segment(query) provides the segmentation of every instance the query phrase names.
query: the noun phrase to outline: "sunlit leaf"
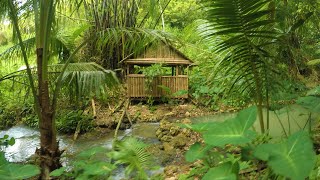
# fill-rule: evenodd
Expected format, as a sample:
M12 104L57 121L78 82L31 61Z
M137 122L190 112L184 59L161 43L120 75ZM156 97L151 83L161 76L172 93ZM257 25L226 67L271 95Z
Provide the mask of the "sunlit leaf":
M209 170L204 176L202 179L203 180L236 180L237 178L237 171L235 174L233 165L234 166L231 162L226 162L228 163L224 163L216 167L209 169Z
M39 170L38 166L32 165L24 165L11 163L8 163L0 165L0 179L9 180L16 180L29 178L37 175L40 174L40 170Z
M186 156L185 154L186 161L191 162L198 160L206 156L207 151L211 149L213 147L209 146L203 146L198 142L194 144L190 147L190 149L186 152Z
M276 173L284 176L293 180L302 180L306 178L314 167L316 158L315 151L314 153L312 142L309 136L309 134L303 131L299 131L288 138L285 142L278 144L264 144L260 145L256 148L253 155L262 160L267 161L267 163L272 169Z
M295 102L298 104L302 106L312 112L318 112L319 114L320 110L320 97L311 96L307 96L305 97L301 97Z
M206 143L215 146L222 146L226 144L232 144L237 145L247 143L251 141L251 140L255 138L256 133L248 129L252 127L252 126L256 119L256 112L257 110L255 106L250 107L239 112L237 116L235 118L227 120L221 123L217 123L217 126L212 126L213 128L212 129L208 129L207 131L203 136Z
M51 176L57 177L60 176L65 172L66 168L67 167L62 167L60 168L55 170L50 173L50 177Z

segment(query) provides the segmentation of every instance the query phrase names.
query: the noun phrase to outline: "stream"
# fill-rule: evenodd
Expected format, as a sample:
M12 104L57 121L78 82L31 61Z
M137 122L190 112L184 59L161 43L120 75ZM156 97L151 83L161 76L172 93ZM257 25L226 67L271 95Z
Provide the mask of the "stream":
M13 146L3 147L5 154L7 160L11 162L22 162L27 161L29 157L35 153L36 148L40 146L40 139L39 141L40 134L37 129L33 129L23 125L19 125L11 128L7 130L0 132L0 138L7 134L8 135L15 138L15 143ZM114 134L114 131L111 132L102 136L100 135L92 134L88 136L81 136L75 141L72 140L73 136L59 135L58 137L60 148L66 150L64 154L70 155L74 155L79 153L84 150L91 148L95 146L101 146L111 150L112 146L112 142ZM155 132L159 125L159 123L141 123L139 124L134 124L133 127L124 131L119 131L119 135L118 138L120 139L126 136L132 135L143 140L148 143L160 143L156 137ZM64 159L64 165L68 164L68 160Z
M307 110L298 105L292 105L275 112L270 111L270 135L276 137L283 137L284 133L283 128L286 132L287 135L304 128L307 129L309 128L308 120L311 119L311 125L313 126L318 118L319 121L319 114L309 114ZM38 130L27 127L23 125L19 125L0 132L0 137L2 137L6 134L15 138L15 144L12 146L4 147L0 147L5 153L6 159L11 162L25 162L34 154L37 147L39 147L39 138L40 134ZM72 160L72 157L82 151L97 146L101 146L111 150L114 131L102 135L98 133L83 136L79 136L77 140L73 141L73 136L59 135L58 138L60 144L60 148L66 150L62 158L63 165L68 166ZM139 123L133 125L132 128L123 131L119 131L119 139L131 135L138 138L143 139L144 142L153 144L160 143L156 136L156 131L159 126L159 123ZM236 113L221 113L221 114L190 118L193 123L202 122L222 121L230 118L235 117ZM260 128L258 119L255 123L253 128L258 131ZM264 116L266 116L266 112L264 112ZM284 128L282 127L280 123L281 122Z

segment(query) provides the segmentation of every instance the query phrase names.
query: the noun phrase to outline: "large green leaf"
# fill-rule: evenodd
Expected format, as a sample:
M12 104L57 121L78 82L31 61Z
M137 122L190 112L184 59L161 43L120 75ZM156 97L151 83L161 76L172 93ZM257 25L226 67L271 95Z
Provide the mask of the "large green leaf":
M1 165L0 166L0 179L7 180L16 180L29 178L37 175L41 172L40 171L38 167L33 165L25 165L10 163L6 163Z
M264 144L260 145L256 148L254 152L254 156L262 160L267 161L267 163L272 169L276 174L282 175L289 178L293 180L302 180L306 178L314 167L316 158L315 152L313 151L313 147L312 142L308 134L303 131L299 131L289 137L287 141L279 144Z
M40 172L39 168L37 166L31 165L24 165L11 163L6 160L4 152L0 152L0 179L7 180L25 179L28 178L38 175Z
M192 162L196 160L202 159L206 155L207 151L211 149L213 147L209 146L203 146L198 142L194 144L190 147L190 148L186 153L185 157L187 162Z
M219 180L235 180L237 179L237 175L239 170L239 165L237 162L233 164L230 162L226 162L228 163L224 163L216 167L212 168L206 173L202 179L203 180L214 180L212 179Z
M320 110L320 99L319 97L311 96L307 96L305 97L301 97L295 102L298 104L306 108L310 111L313 112L318 112L319 114Z
M217 121L217 123L209 122L205 122L203 123L187 124L181 124L180 126L184 128L189 128L193 130L198 132L203 133L211 129L215 129L219 124Z
M50 173L50 176L56 177L61 176L64 172L65 174L66 167L62 167L60 168L55 170Z
M105 162L99 161L101 162L97 162L86 164L86 165L82 167L81 173L76 177L76 180L83 180L90 179L90 177L109 176L113 169L115 169L115 166L107 162Z
M256 119L256 112L257 110L255 106L251 107L243 110L239 112L237 116L235 118L227 120L221 123L217 123L217 125L215 126L209 126L214 128L208 129L206 133L205 132L203 136L206 143L210 145L217 146L222 146L226 144L233 144L237 145L247 143L251 141L251 140L255 138L256 133L248 129L252 126Z

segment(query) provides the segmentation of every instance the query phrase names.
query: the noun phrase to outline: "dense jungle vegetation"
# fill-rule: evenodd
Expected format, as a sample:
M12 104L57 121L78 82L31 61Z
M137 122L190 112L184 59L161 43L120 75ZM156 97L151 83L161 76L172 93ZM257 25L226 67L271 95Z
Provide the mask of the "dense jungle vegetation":
M6 147L15 145L15 139L8 135L0 136L0 179L111 179L121 166L124 170L126 179L294 179L320 179L320 141L319 137L320 105L320 1L314 0L123 0L0 0L0 129L4 130L22 124L40 130L40 145L35 152L36 160L30 162L16 163L8 161L5 156ZM151 173L156 169L168 171L173 170L155 160L149 144L133 136L121 139L117 137L118 126L109 128L116 130L111 151L99 146L81 152L71 166L62 166L61 160L64 150L59 146L58 135L66 134L82 135L96 130L96 116L91 108L97 104L106 109L114 106L113 113L117 110L117 106L128 107L130 102L125 100L125 71L122 61L140 52L152 43L163 43L175 47L194 62L189 73L189 98L184 102L170 98L176 94L161 98L163 104L178 106L184 103L191 104L196 108L214 113L234 109L238 111L234 117L221 122L210 122L185 123L181 121L172 124L167 131L174 135L182 132L188 134L186 142L179 152L184 157L179 162L188 168L169 177L162 173ZM282 113L290 114L290 107L298 106L304 109L307 120L298 130L291 131L290 124L278 119L282 135L276 138L270 133L274 127L270 119L271 113L277 116ZM149 77L149 81L167 71L165 66L160 64L137 70ZM155 99L150 98L144 103L151 113L156 111ZM129 116L124 109L121 118L126 115L131 122ZM165 121L160 121L160 128L166 126ZM144 115L139 112L133 118ZM259 128L251 128L257 123Z

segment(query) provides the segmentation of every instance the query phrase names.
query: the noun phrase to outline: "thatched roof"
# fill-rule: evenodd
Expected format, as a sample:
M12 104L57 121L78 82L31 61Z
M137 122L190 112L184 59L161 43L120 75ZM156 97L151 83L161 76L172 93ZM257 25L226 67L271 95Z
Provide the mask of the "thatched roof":
M181 52L175 48L171 45L166 44L162 43L157 43L156 45L152 45L145 48L145 50L134 58L132 58L124 60L125 65L126 64L137 64L135 65L144 64L144 65L160 63L168 65L189 65L193 64L193 61L191 60Z

